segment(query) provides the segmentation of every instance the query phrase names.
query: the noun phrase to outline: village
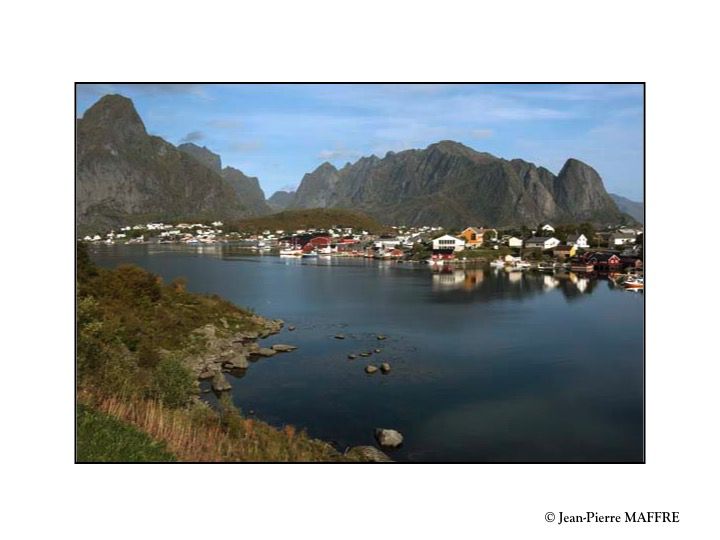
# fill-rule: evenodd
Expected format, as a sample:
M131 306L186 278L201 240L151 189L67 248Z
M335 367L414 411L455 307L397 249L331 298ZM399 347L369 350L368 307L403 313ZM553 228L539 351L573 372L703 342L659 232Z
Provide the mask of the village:
M110 245L123 244L179 244L200 246L215 245L230 245L250 253L294 258L357 257L403 262L425 263L435 270L446 270L454 267L484 264L513 271L529 269L541 271L569 270L578 273L598 273L619 281L628 288L639 289L644 288L643 269L643 227L616 226L596 231L588 224L555 226L547 223L534 228L502 229L468 226L461 230L447 230L437 226L406 227L393 225L385 234L372 234L368 231L339 226L324 229L266 230L259 233L227 229L220 220L206 223L188 223L168 224L157 222L123 227L104 234L88 235L80 240L94 244Z

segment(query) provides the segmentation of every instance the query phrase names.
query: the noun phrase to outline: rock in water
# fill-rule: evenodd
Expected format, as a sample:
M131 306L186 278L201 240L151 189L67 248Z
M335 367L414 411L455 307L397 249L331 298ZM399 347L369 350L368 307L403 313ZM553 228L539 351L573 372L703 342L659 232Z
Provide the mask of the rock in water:
M357 355L355 354L348 354L348 359L356 359L357 357Z
M291 325L290 325L287 327L288 331L293 331L297 328L295 326Z
M383 340L387 339L387 336L383 335L377 335L377 340Z
M381 446L394 448L400 446L403 442L403 437L398 431L391 429L379 428L375 428L375 435L376 439Z
M393 462L387 454L372 446L357 446L349 449L345 454L349 456L357 456L364 461L375 463L391 463Z
M217 392L221 392L231 390L231 386L222 372L217 372L214 376L212 382L212 386L213 390Z
M383 374L386 374L390 372L391 371L391 367L389 363L385 362L381 364L380 368Z
M265 357L269 357L273 356L278 352L270 348L259 348L258 350L252 353L253 354Z
M372 374L378 371L378 369L376 366L372 365L369 365L365 367L365 372L369 374Z
M271 347L274 351L281 352L289 352L294 350L297 349L297 346L284 344L276 344Z
M244 355L236 355L224 363L224 366L233 369L246 369L249 367L249 363L247 359Z

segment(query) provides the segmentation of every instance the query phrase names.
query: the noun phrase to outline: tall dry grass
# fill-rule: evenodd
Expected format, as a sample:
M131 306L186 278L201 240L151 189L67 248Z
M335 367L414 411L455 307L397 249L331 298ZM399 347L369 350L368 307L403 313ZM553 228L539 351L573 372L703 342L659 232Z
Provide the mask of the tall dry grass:
M202 406L191 408L170 408L156 400L129 399L116 396L93 396L81 393L79 400L122 421L134 426L155 440L164 442L167 448L179 461L192 462L284 462L288 461L303 462L355 461L358 457L342 455L325 442L309 438L304 432L298 431L292 426L277 429L259 420L242 417L237 410L231 407L223 407L219 413Z

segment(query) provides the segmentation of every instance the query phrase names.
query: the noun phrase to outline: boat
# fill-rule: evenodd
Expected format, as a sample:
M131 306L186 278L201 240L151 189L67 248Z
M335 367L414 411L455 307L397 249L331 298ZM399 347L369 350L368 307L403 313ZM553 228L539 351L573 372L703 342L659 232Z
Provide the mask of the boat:
M497 268L501 268L505 266L505 262L501 259L497 259L490 262L490 266L493 267Z
M542 263L538 263L537 268L538 271L545 272L554 272L555 268L554 264Z
M312 251L304 252L302 254L302 258L314 258L318 257L318 255L317 251L313 250Z
M638 290L644 290L644 277L639 276L628 275L622 284L625 289Z
M302 250L299 248L288 248L284 249L281 249L279 253L281 257L298 257L302 255Z
M519 261L515 261L514 266L517 268L523 269L530 268L532 264L526 261L518 260Z

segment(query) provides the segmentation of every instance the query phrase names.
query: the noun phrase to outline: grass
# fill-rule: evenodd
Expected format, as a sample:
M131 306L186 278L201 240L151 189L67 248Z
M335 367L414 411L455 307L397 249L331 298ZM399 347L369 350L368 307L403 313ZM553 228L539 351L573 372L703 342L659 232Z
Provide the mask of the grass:
M287 210L266 216L242 220L226 224L226 228L247 232L253 232L257 233L267 230L273 231L277 230L292 231L302 229L327 229L333 227L348 227L358 230L366 230L372 233L380 233L389 231L390 229L364 213L343 209L315 208L309 209Z
M81 462L170 462L176 460L175 456L166 450L164 444L156 441L136 428L121 422L109 415L80 404L76 410L77 434L76 461Z
M240 330L258 330L264 325L261 318L216 296L206 296L187 292L182 281L164 285L157 276L137 267L126 266L111 270L96 268L80 245L78 251L77 365L78 425L78 461L166 461L171 460L197 462L249 461L254 462L301 461L352 461L359 458L341 454L329 444L312 438L290 426L279 429L252 418L244 418L225 395L217 411L198 401L197 381L185 361L194 354L202 354L207 347L207 336L195 330L212 324L215 334L224 337Z
M182 408L171 408L156 400L129 399L110 396L101 398L85 393L80 396L81 402L90 403L107 418L112 418L118 425L129 426L136 433L156 442L182 462L342 462L363 460L359 455L342 455L329 444L313 438L289 425L279 430L259 420L243 417L226 398L219 413L204 405ZM103 448L107 445L103 431L95 434L85 431L84 436L100 439L92 444ZM121 461L159 461L148 454L136 452L134 458ZM130 434L117 432L121 445L125 446L124 438ZM130 440L135 444L133 434Z
M490 248L480 248L466 249L458 254L458 258L465 259L477 259L481 258L489 260L504 256L511 253L513 251L506 246L499 246L497 250Z

